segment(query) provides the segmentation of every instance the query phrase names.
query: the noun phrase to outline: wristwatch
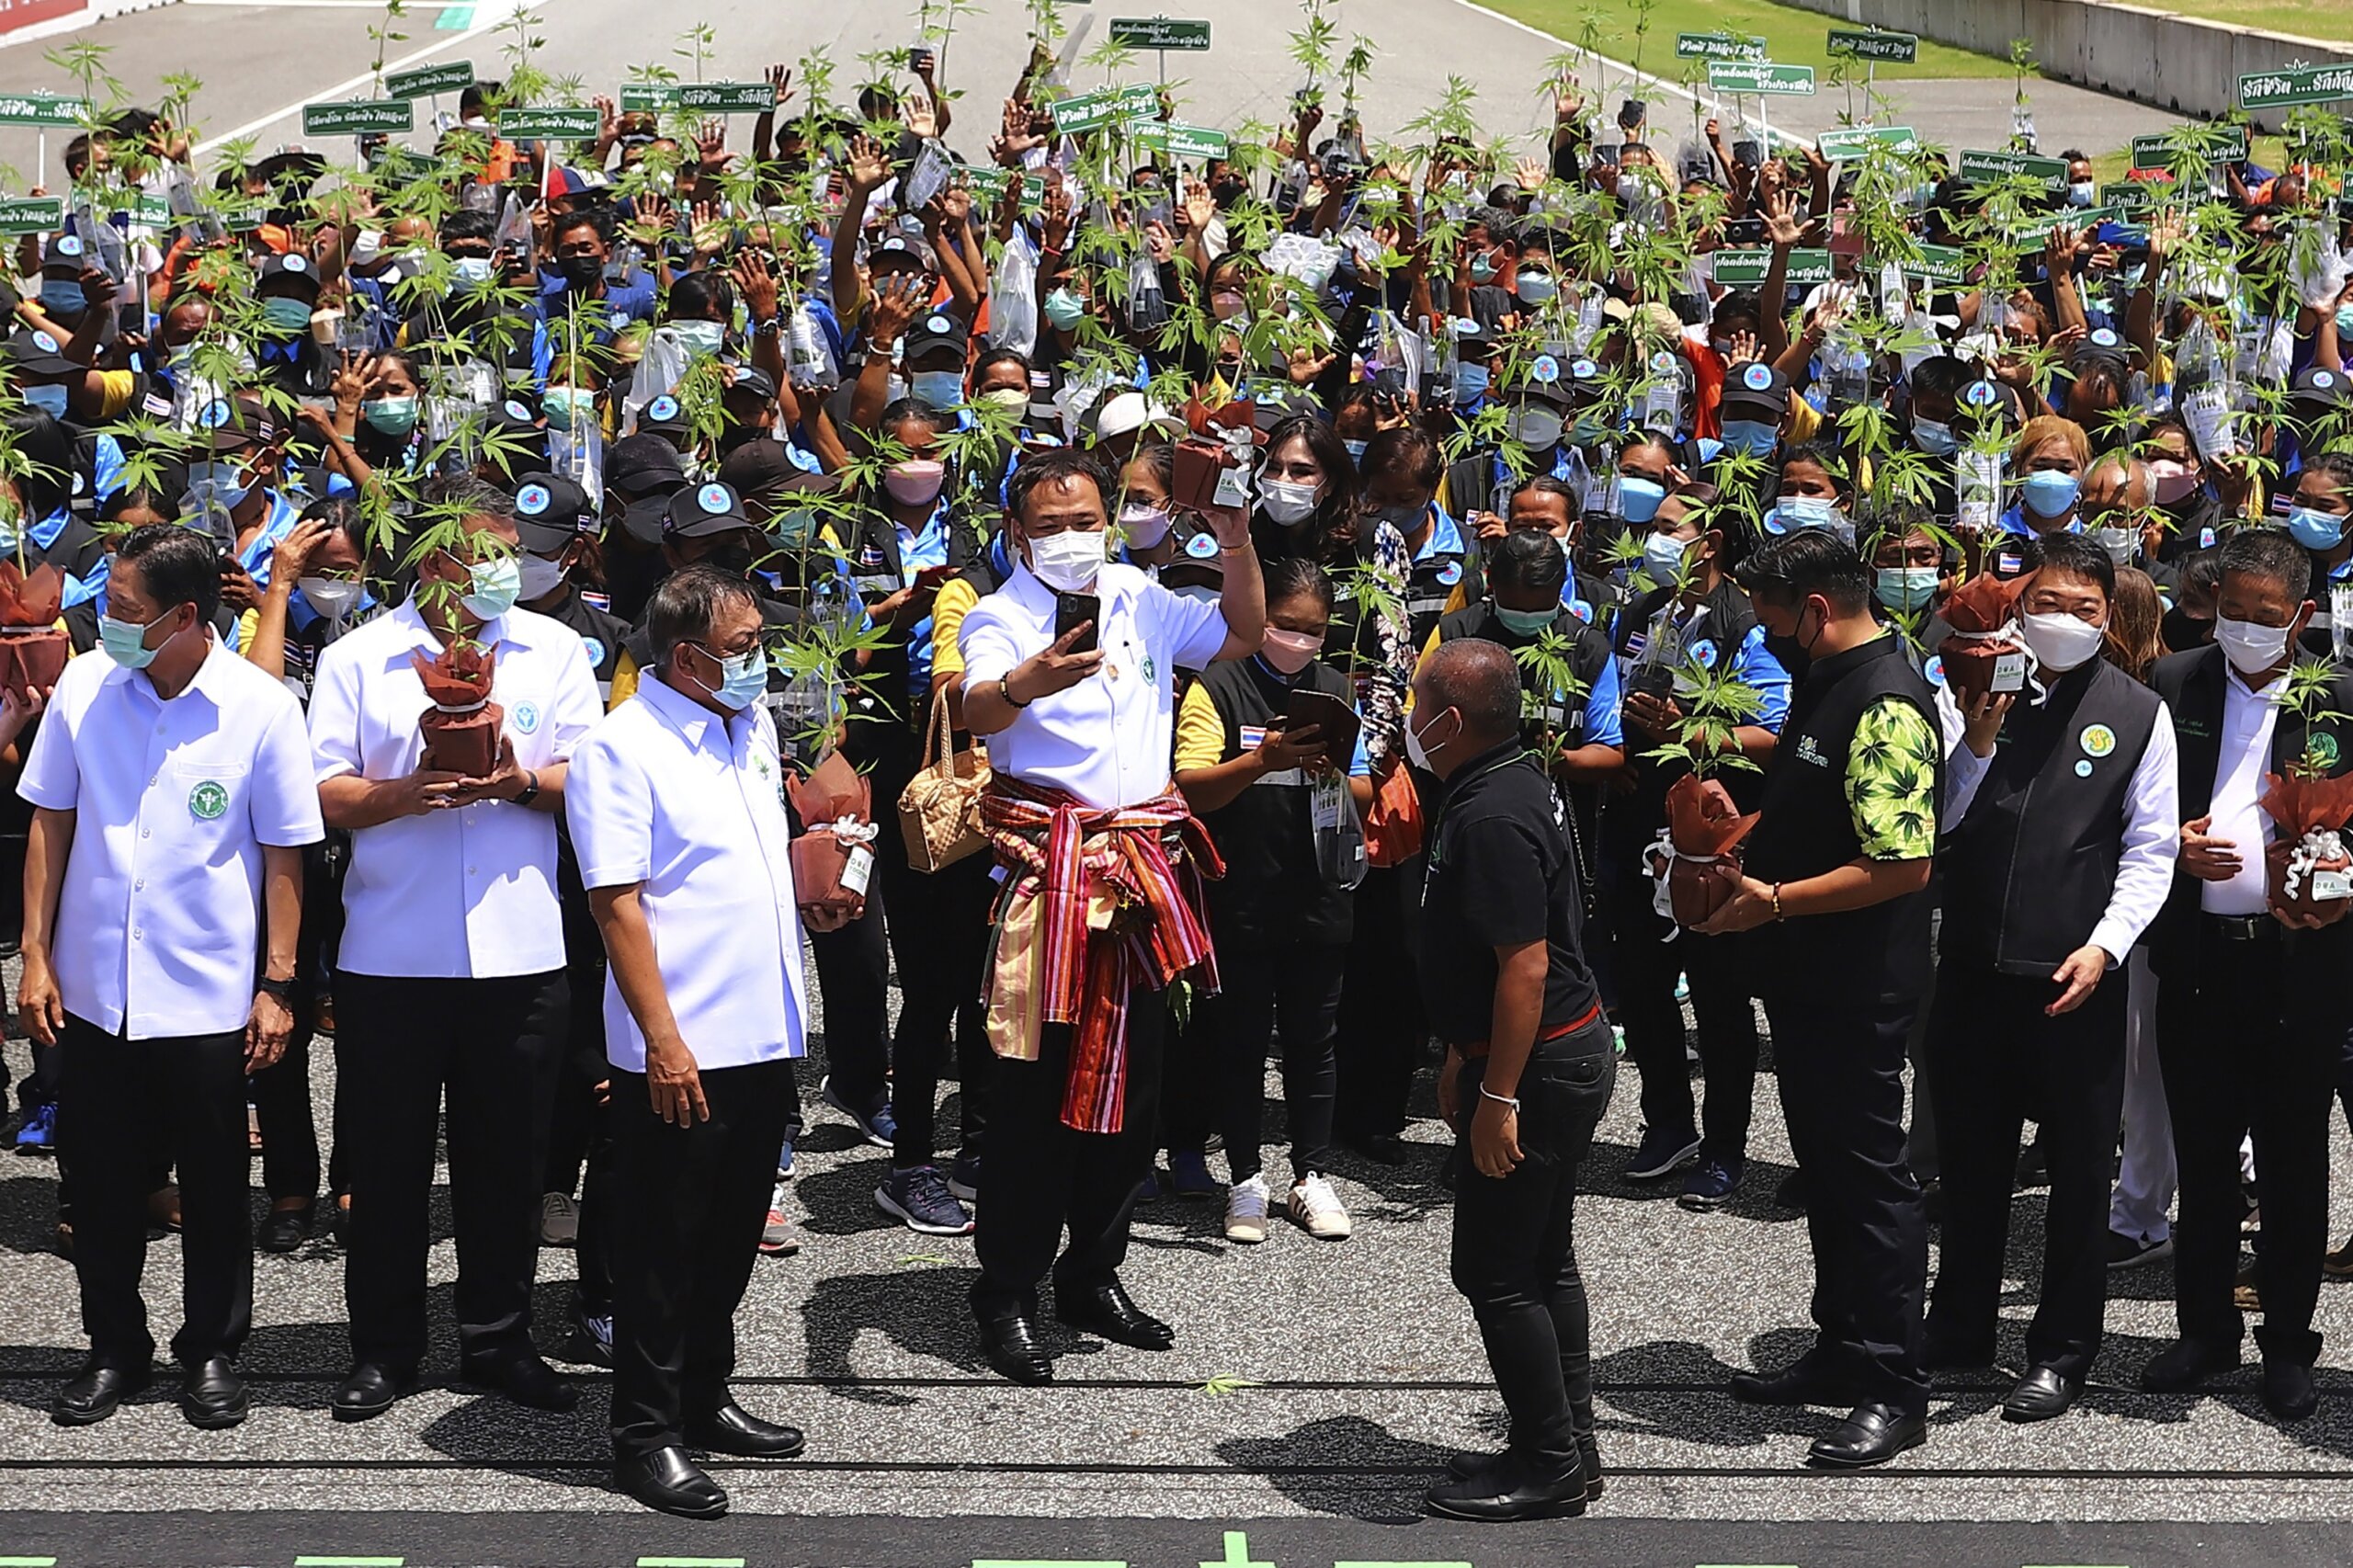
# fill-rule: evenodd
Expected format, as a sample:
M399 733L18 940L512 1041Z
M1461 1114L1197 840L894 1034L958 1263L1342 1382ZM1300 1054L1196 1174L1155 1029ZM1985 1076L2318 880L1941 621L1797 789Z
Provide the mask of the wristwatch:
M525 775L526 784L522 791L511 799L511 802L520 807L529 807L540 792L539 781L535 771L526 770Z
M284 1004L290 1005L295 982L291 978L279 980L264 975L256 981L255 988L257 994L267 994Z

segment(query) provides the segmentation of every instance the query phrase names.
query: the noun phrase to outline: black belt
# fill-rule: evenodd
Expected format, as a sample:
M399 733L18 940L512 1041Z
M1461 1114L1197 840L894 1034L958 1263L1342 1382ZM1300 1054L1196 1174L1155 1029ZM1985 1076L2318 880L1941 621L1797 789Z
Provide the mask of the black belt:
M2201 913L2202 923L2208 933L2223 940L2243 942L2277 940L2283 928L2278 921L2268 915L2254 916L2233 916Z

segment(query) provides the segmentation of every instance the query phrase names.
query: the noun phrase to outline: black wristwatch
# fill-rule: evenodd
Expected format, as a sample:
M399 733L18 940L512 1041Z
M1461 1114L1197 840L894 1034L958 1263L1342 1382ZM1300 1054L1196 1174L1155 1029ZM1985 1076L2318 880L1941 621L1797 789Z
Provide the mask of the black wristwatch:
M291 978L282 980L273 979L265 975L256 980L256 990L257 994L269 995L290 1006L295 983Z
M540 792L536 771L525 770L526 786L517 796L511 798L511 802L520 807L529 807Z

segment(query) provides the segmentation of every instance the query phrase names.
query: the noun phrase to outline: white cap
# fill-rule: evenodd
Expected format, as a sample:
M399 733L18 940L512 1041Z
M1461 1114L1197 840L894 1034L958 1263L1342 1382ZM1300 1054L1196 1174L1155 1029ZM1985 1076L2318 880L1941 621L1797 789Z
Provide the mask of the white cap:
M1097 440L1107 440L1151 426L1171 436L1180 436L1186 431L1185 422L1166 406L1148 400L1142 392L1129 391L1111 397L1104 402L1095 421Z

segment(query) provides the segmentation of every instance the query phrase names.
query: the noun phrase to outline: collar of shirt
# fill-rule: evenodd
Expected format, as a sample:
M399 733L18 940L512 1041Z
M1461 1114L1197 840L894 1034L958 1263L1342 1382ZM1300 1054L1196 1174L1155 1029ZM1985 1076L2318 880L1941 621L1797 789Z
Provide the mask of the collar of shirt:
M209 626L203 630L208 644L207 654L189 682L173 700L185 697L191 691L200 692L217 706L225 706L233 695L225 684L229 677L225 666L238 663L240 656L223 646ZM104 686L131 686L140 696L159 705L165 700L145 672L117 665L101 678Z
M1415 553L1415 561L1426 560L1440 553L1461 555L1466 548L1459 526L1449 513L1432 502L1427 509L1433 521L1430 532Z
M441 651L442 642L424 619L414 594L392 611L391 616L412 646L436 655ZM521 620L504 615L482 624L471 635L472 640L488 649L508 644L527 651L539 645L525 633Z
M275 548L294 528L300 518L300 510L282 492L273 489L266 492L269 508L260 530L238 554L239 562L258 586L267 587L271 578Z
M28 526L25 531L42 550L52 548L71 519L70 510L62 507Z
M669 686L654 672L647 671L637 687L637 695L667 726L677 732L691 748L732 755L753 728L752 710L747 708L726 719Z
M945 564L946 559L947 519L950 507L949 498L943 494L936 500L932 512L921 529L913 529L894 518L891 519L898 539L903 566L911 575L916 564Z

